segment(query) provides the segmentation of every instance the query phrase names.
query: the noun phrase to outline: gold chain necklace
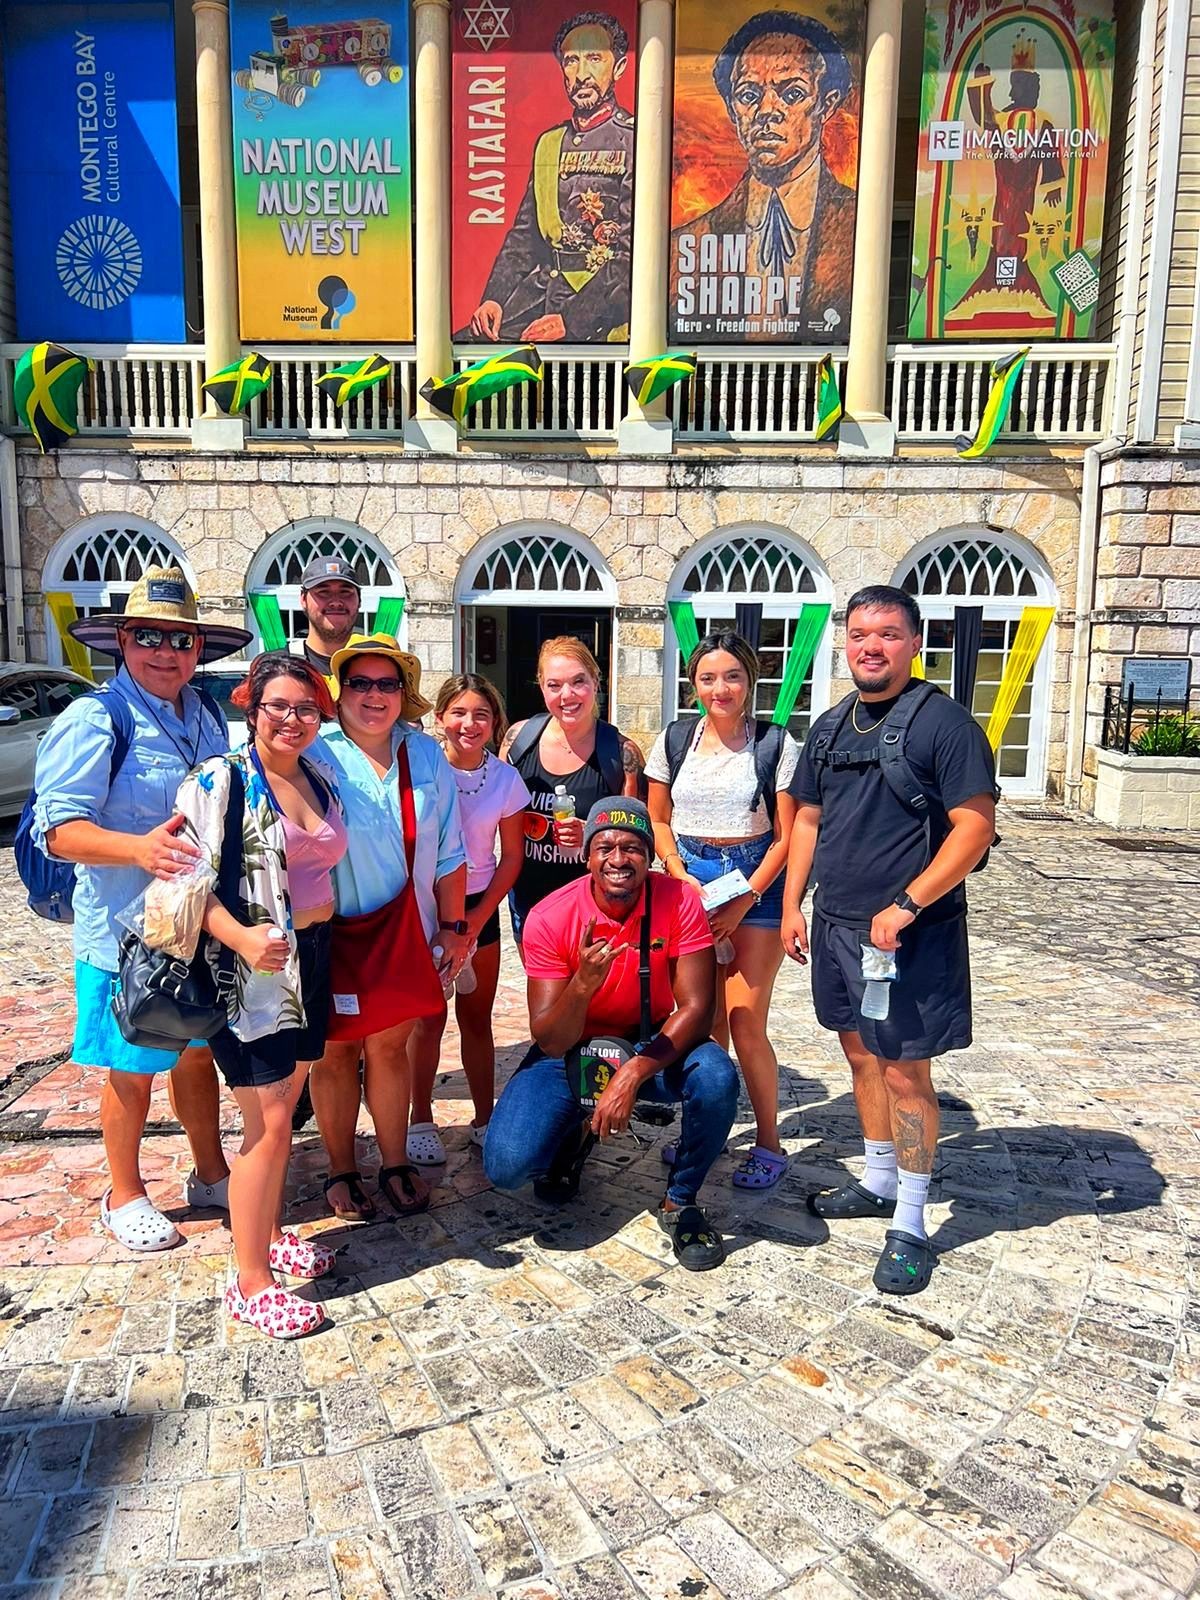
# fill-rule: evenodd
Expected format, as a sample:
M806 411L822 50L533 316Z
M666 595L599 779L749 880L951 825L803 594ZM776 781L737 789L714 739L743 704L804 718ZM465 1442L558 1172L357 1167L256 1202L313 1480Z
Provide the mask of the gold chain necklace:
M886 720L891 708L876 723L864 728L860 728L857 722L857 709L862 704L861 697L858 697L851 713L852 726L856 733L863 735L875 730Z

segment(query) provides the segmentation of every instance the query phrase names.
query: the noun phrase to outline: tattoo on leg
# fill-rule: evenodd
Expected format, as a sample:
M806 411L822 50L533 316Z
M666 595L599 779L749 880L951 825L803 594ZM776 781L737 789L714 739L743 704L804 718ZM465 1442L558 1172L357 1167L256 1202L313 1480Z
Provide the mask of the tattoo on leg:
M934 1151L933 1142L926 1138L924 1118L920 1113L895 1107L895 1119L894 1138L898 1166L909 1172L923 1173L932 1171Z

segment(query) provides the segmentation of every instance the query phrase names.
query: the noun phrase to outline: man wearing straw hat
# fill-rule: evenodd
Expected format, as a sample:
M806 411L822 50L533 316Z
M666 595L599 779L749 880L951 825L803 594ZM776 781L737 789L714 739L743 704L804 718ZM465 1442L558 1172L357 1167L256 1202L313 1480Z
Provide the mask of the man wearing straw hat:
M225 720L216 702L189 686L197 667L241 649L251 636L243 629L198 621L196 597L180 568L150 567L131 592L123 613L105 613L75 621L68 631L85 645L121 661L116 675L100 692L78 698L55 722L40 747L35 775L34 839L48 856L77 863L73 902L77 1019L72 1058L79 1066L108 1069L99 1109L111 1184L101 1200L101 1221L119 1242L132 1250L159 1250L179 1242L179 1232L147 1197L139 1166L139 1148L156 1071L170 1071L171 1103L188 1136L195 1166L183 1194L188 1204L227 1207L228 1169L220 1142L217 1081L208 1047L191 1047L180 1055L130 1046L121 1035L110 1007L118 971L119 914L143 892L151 876L166 880L186 870L198 851L177 834L183 819L173 812L179 782L195 764L229 749Z

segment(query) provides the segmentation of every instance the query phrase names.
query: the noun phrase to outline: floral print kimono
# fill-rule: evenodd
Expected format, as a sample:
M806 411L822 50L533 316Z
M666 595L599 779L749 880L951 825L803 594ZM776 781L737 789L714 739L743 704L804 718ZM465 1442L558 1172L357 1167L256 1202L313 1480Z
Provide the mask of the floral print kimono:
M238 917L248 925L273 924L285 932L290 946L287 962L279 973L266 973L250 967L239 954L236 959L230 1013L230 1030L245 1043L283 1030L306 1027L301 990L296 938L292 924L282 819L273 806L247 746L203 763L192 771L177 791L175 807L187 820L182 835L195 843L215 875L218 868L233 765L239 767L245 788ZM303 755L300 763L319 793L324 788L340 812L341 803L335 775L327 762ZM217 954L215 941L209 941L208 952L215 974Z

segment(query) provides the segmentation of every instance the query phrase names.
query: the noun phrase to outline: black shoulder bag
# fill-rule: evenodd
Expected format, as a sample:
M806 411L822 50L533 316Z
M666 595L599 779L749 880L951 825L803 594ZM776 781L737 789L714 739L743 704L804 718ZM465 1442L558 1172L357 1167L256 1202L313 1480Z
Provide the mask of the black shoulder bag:
M134 1046L178 1053L196 1039L210 1039L228 1023L228 1002L234 983L235 952L219 942L216 976L207 958L208 936L202 932L190 963L148 946L131 931L122 938L119 953L119 984L111 1006L123 1038ZM230 780L217 880L214 891L223 908L237 916L242 858L242 831L244 808L244 783L239 765L229 762Z

